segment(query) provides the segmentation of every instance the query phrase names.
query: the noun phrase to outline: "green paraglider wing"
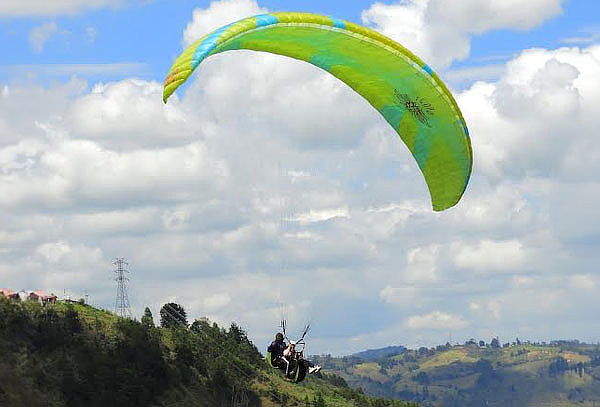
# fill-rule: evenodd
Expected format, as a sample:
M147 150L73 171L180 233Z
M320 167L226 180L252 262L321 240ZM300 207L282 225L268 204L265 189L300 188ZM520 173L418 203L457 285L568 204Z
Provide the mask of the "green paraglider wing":
M243 49L275 53L308 62L330 73L348 85L369 102L397 132L416 160L428 185L434 210L439 211L452 207L459 201L466 188L472 170L472 152L467 127L460 111L451 93L431 68L404 47L387 37L368 28L339 19L307 13L282 12L261 15L244 19L221 28L196 41L177 58L166 78L163 97L164 101L188 78L196 67L209 56L226 51Z

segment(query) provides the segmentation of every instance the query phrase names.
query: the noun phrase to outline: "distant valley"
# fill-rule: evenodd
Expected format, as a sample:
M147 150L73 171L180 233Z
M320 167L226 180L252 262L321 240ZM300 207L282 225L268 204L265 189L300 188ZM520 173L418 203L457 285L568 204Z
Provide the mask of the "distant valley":
M489 343L472 340L460 345L447 345L409 350L401 346L371 350L345 357L335 358L326 355L315 357L325 370L341 376L353 387L359 387L368 394L399 399L417 401L425 406L464 407L504 406L511 407L556 407L581 406L600 407L600 345L585 344L578 341L553 341L547 344L516 341L501 345L496 338Z

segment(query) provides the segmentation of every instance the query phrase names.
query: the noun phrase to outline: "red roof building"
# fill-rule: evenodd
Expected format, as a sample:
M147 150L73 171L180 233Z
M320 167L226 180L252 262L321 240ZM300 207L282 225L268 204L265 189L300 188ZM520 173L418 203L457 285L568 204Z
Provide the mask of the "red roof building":
M36 301L42 303L55 303L57 300L57 296L53 294L49 294L42 290L28 291L22 290L18 292L5 288L0 288L0 297L4 297L15 300L26 301L24 300Z
M57 296L53 294L49 294L42 290L37 290L29 293L28 299L31 300L41 302L43 303L48 302L52 303L56 302L57 298Z
M16 294L15 292L9 289L5 288L0 288L0 296L3 296L7 298L10 298Z

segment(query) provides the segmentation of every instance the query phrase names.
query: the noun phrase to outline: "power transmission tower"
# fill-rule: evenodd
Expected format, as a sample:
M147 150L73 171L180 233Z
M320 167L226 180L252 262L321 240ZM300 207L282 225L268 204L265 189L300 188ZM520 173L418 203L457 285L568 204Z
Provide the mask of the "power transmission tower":
M117 281L117 290L115 304L115 313L120 316L126 318L131 318L131 313L127 290L127 282L129 279L124 275L130 272L125 268L128 264L124 258L116 258L113 264L117 268L113 271L116 275L115 281Z

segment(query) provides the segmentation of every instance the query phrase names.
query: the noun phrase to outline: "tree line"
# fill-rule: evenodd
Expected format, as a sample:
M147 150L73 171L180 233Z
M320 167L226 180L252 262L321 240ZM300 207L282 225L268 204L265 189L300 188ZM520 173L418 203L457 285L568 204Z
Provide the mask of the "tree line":
M258 397L250 388L250 382L256 375L257 369L263 366L262 356L239 326L232 324L228 330L204 320L195 320L188 328L185 311L161 317L160 327L155 326L149 308L140 321L118 318L110 313L79 305L60 304L42 307L38 304L12 302L0 298L0 406L137 406L168 405L229 406L232 399L243 394L248 406L258 405Z

